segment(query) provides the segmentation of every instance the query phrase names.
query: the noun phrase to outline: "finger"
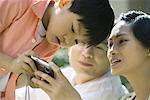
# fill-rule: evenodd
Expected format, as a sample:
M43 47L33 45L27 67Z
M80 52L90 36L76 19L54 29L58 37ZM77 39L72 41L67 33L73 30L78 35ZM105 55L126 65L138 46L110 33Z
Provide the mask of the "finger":
M45 80L51 84L53 84L54 86L55 80L55 79L50 76L49 75L44 73L40 71L36 71L34 74L37 76L38 76Z
M56 75L56 78L59 78L57 77L62 78L63 75L60 69L55 63L51 62L49 62L49 64Z
M30 79L35 76L34 75L33 73L30 73L24 70L21 70L21 73L26 76L27 79L30 80L32 80Z
M39 88L39 86L33 82L31 80L29 84L32 88Z
M31 79L32 81L33 82L39 86L39 87L49 91L50 93L51 91L51 85L47 83L44 81L38 80L40 79L33 78Z
M28 73L33 74L33 70L32 69L29 65L25 63L21 63L22 69L23 67L22 72L25 73L30 74Z
M41 77L38 76L34 74L34 77L37 79L41 80Z
M37 71L37 69L33 60L30 58L26 56L23 56L23 61L31 67L32 71Z

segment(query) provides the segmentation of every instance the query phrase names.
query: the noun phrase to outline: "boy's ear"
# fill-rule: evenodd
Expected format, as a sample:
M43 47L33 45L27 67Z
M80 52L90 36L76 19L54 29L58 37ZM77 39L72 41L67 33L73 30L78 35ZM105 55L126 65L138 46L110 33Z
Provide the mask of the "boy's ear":
M147 54L150 58L150 48L148 48L147 50Z
M75 33L79 34L80 33L79 30L79 22L76 20L74 20L73 23L73 28L75 32Z

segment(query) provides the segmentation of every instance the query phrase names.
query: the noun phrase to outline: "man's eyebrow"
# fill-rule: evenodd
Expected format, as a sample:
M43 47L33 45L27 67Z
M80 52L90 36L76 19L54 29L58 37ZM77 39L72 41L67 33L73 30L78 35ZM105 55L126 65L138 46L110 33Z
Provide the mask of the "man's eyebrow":
M128 34L117 34L117 35L110 38L108 38L108 40L112 40L112 38L117 37L115 38L119 38L119 37L127 35Z

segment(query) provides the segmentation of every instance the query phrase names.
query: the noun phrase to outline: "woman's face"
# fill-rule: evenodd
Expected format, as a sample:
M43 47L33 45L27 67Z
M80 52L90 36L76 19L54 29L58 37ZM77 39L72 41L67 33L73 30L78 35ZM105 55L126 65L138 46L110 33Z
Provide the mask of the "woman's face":
M107 47L106 43L102 43L96 46L93 46L89 47L85 44L83 44L79 43L79 44L72 46L69 50L69 60L72 67L74 67L74 68L77 73L78 75L78 73L93 77L94 78L96 78L102 75L108 71L109 67L109 62L107 58Z
M146 65L147 57L146 50L142 45L135 37L129 25L130 24L125 23L124 21L120 21L119 23L115 25L108 39L108 52L107 54L111 67L112 74L117 75L124 75L130 73L130 72L133 73L134 71L141 70L142 66L143 67L145 63Z
M65 8L63 9L57 9L50 19L50 20L46 36L49 42L54 41L55 41L61 45L67 47L75 44L77 40L79 42L84 42L84 43L88 41L88 37L86 36L87 32L85 31L87 31L84 27L78 20L82 18L76 14L69 11L69 10Z

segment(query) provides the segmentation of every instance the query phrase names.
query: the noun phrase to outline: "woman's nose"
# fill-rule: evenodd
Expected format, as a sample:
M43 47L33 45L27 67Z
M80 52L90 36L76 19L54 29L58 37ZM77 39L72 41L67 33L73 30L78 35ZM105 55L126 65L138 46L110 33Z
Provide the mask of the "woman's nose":
M115 46L113 46L109 49L108 50L109 55L113 56L117 54L118 52L118 47L114 45Z

